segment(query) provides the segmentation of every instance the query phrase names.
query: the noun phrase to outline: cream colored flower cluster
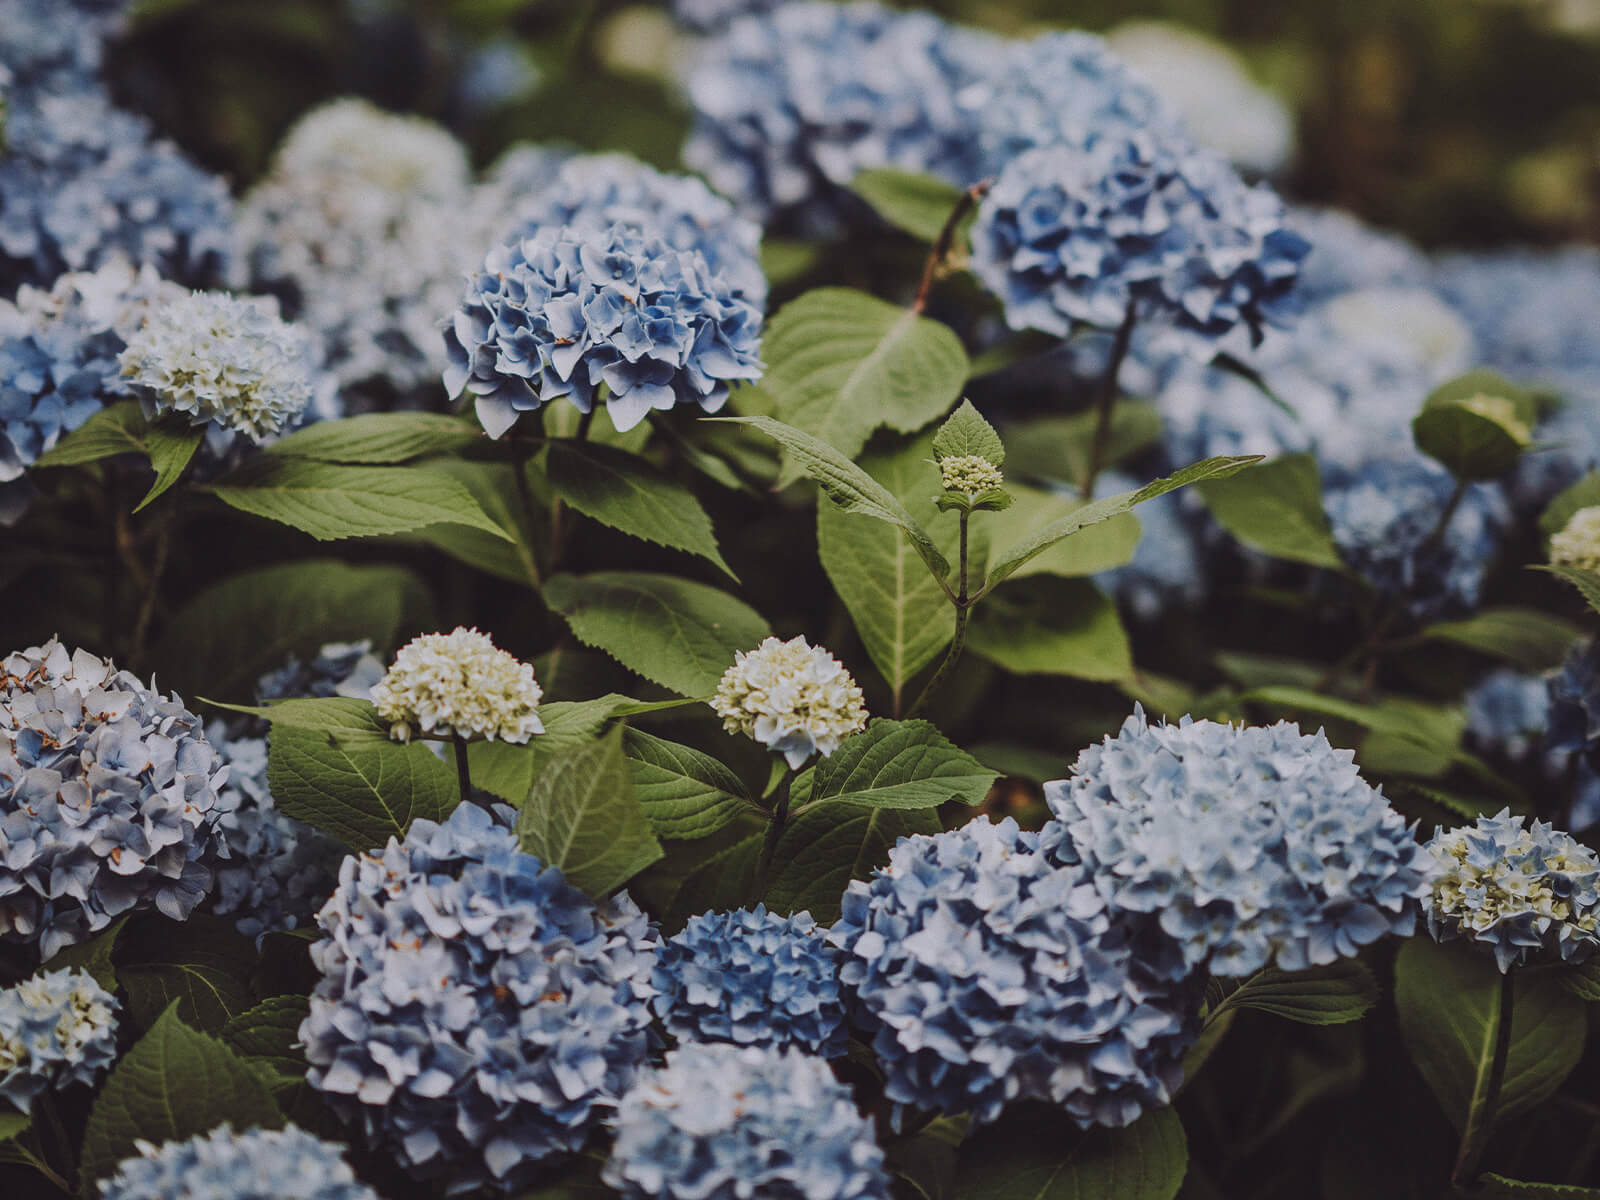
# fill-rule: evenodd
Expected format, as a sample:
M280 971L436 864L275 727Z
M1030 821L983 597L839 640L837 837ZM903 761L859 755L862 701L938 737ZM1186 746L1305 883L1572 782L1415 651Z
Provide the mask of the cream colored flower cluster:
M735 662L724 674L710 703L729 733L742 733L784 755L791 768L798 768L814 751L828 757L844 738L865 728L867 717L861 691L846 668L821 647L811 647L801 635L786 642L770 636L754 650L737 654Z
M1550 538L1550 562L1554 565L1575 567L1590 570L1600 570L1600 506L1589 506L1574 513L1565 526Z
M460 626L450 634L428 634L417 637L400 649L392 666L371 692L380 717L391 723L390 737L403 742L417 734L526 743L533 734L545 732L537 710L543 691L535 681L532 666L495 647L487 634Z
M962 492L970 496L1001 488L1003 482L1003 475L1000 469L984 457L976 455L956 455L939 459L942 485L946 490Z

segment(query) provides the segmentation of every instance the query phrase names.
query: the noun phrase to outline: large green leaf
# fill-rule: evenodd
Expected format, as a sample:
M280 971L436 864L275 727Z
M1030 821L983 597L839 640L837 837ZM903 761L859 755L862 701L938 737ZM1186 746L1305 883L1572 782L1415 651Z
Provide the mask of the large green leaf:
M1419 936L1402 944L1395 965L1395 999L1401 1034L1413 1060L1455 1128L1462 1129L1476 1097L1481 1096L1489 1074L1499 1010L1501 977L1490 952L1463 942L1440 944ZM1577 1064L1583 1052L1587 1027L1584 1002L1546 973L1520 972L1515 978L1511 1043L1496 1119L1507 1119L1529 1110L1553 1093Z
M178 1016L187 1024L207 1032L219 1032L233 1017L251 1007L257 999L250 981L258 960L251 940L238 933L230 921L205 914L195 914L181 924L152 918L136 923L122 940L116 976L128 995L132 1018L139 1027L147 1027L176 1002Z
M145 435L145 447L156 476L152 485L133 511L139 512L168 490L177 482L193 458L203 439L203 430L180 421L164 421L147 428Z
M622 750L622 731L616 728L604 738L554 756L536 778L518 817L517 833L523 849L548 865L559 867L571 883L595 899L621 886L662 856L662 849L634 792L629 767Z
M983 578L985 565L1001 551L1026 539L1033 531L1067 518L1085 507L1081 499L1023 484L1008 484L1006 490L1013 500L1010 507L1000 512L989 513L973 521L969 549L969 579L975 583ZM1123 565L1133 558L1142 532L1139 520L1130 513L1123 513L1087 527L1043 550L1011 572L1014 578L1047 574L1065 577L1085 577Z
M960 188L936 177L887 168L859 171L849 185L884 221L930 244L937 239L963 195Z
M484 511L464 485L437 471L406 467L337 465L302 459L265 457L226 476L208 489L235 509L294 527L320 540L402 533L442 524L467 526L508 542L514 539Z
M1237 1008L1252 1008L1304 1024L1321 1025L1341 1024L1361 1019L1376 1003L1379 997L1378 983L1370 970L1354 959L1343 959L1331 965L1290 972L1271 967L1261 970L1247 979L1212 1010L1207 1022Z
M624 732L623 745L635 794L657 837L684 840L708 837L755 807L743 783L728 767L700 751L630 728Z
M511 539L457 523L428 526L408 536L422 539L457 560L514 583L540 588L541 578L534 554L535 532L531 522L538 521L541 533L548 521L548 508L530 489L524 494L515 481L519 470L529 479L532 463L518 464L448 458L428 461L415 468L443 476L465 487L480 507ZM530 514L524 495L532 499L535 509Z
M1338 570L1343 564L1323 509L1320 477L1315 459L1310 454L1291 454L1260 464L1229 477L1203 481L1196 487L1215 518L1245 545L1277 558Z
M1541 568L1546 570L1576 587L1592 610L1600 613L1600 572L1578 567L1552 565Z
M968 400L963 401L932 437L932 449L937 458L973 456L983 458L997 467L1003 466L1006 459L1005 447L998 433Z
M771 633L764 619L743 602L714 587L670 576L649 573L603 572L584 576L558 575L546 582L544 601L566 619L577 639L606 652L632 671L679 694L692 697L709 697L738 651L752 649Z
M965 1142L958 1165L957 1194L964 1200L1170 1200L1177 1195L1187 1169L1186 1137L1176 1113L1170 1107L1151 1110L1126 1128L1077 1131L1063 1115L1052 1114L1025 1121L1004 1121Z
M1446 467L1460 481L1487 481L1504 475L1515 466L1524 449L1523 444L1501 423L1456 402L1426 406L1412 421L1412 429L1417 448Z
M972 651L1016 674L1052 674L1104 681L1128 679L1133 673L1131 647L1114 602L1087 580L1040 577L1007 585L984 599L974 610L967 641Z
M831 755L820 760L813 770L809 805L838 800L890 809L924 809L955 801L975 806L982 803L999 774L948 741L931 723L922 720L898 721L877 718L864 731L845 739Z
M548 448L547 468L551 487L569 506L601 523L640 539L693 554L711 561L732 578L737 579L720 554L710 518L692 492L642 458L611 447L556 440Z
M828 924L839 917L841 897L850 880L867 876L873 869L887 864L889 852L901 837L940 832L941 824L932 809L893 809L836 799L802 807L784 830L775 852L775 868L763 899L769 908L781 912L809 911L819 923Z
M317 422L285 437L265 448L267 454L283 457L297 457L332 463L382 465L400 463L430 455L456 452L488 439L477 423L444 414L420 412L366 413L338 420Z
M634 702L627 697L613 693L593 700L542 704L538 712L546 731L523 744L495 741L474 742L467 747L472 784L517 806L522 804L536 776L553 755L582 746L597 738L607 723L624 707Z
M299 1028L309 1011L309 999L296 995L276 995L266 999L233 1017L222 1029L220 1035L233 1051L250 1064L263 1066L284 1081L303 1078L308 1067L299 1040Z
M119 454L132 453L147 453L147 425L138 401L123 401L108 406L91 415L83 425L62 439L52 448L39 456L34 465L38 468L59 467L89 463Z
M831 287L812 290L785 305L769 322L762 347L767 366L761 387L776 400L778 416L786 423L821 439L850 459L860 452L871 432L883 425L904 433L915 432L943 415L958 399L967 375L968 361L959 339L946 325L858 291Z
M174 1003L113 1068L95 1100L84 1135L80 1175L80 1194L87 1199L97 1194L97 1182L111 1173L120 1160L136 1153L136 1140L157 1144L186 1139L228 1122L236 1129L283 1127L284 1119L265 1084L252 1069L219 1040L189 1028L178 1017Z
M1483 609L1470 618L1434 624L1423 631L1429 639L1446 641L1504 659L1529 672L1543 672L1559 666L1574 642L1585 635L1581 626L1535 609L1504 607Z

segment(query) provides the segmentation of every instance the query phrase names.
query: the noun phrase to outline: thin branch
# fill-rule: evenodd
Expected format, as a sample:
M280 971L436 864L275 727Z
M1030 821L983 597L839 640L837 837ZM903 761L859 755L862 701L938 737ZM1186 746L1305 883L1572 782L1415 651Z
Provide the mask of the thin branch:
M913 311L920 314L925 311L938 271L950 255L958 227L967 214L992 188L994 179L986 179L970 186L965 190L947 218L930 250L912 307Z

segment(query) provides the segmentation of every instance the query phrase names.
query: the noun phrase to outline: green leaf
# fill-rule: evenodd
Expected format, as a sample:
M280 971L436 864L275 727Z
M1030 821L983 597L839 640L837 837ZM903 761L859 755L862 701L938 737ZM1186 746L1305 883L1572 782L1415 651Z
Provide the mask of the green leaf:
M850 189L863 199L887 223L923 241L931 243L937 239L963 195L961 189L943 180L931 176L886 168L861 171L850 182Z
M1376 1005L1380 995L1377 981L1370 970L1357 960L1343 959L1333 964L1292 972L1268 967L1251 976L1211 1012L1208 1021L1237 1008L1252 1008L1301 1023L1315 1025L1333 1025L1359 1020Z
M621 886L662 856L663 851L634 792L628 764L622 752L621 729L614 729L605 738L556 755L537 777L518 818L516 829L522 848L548 865L558 866L574 886L596 899Z
M752 649L771 633L765 619L741 601L716 588L671 576L647 573L603 572L580 577L558 574L545 585L544 600L550 608L564 616L579 641L602 650L639 675L683 696L709 697L738 651Z
M755 808L741 780L723 764L700 751L630 728L623 733L623 745L635 795L657 837L684 840L706 837L728 825L742 813Z
M798 463L804 474L816 481L828 498L847 512L861 514L898 527L906 534L935 577L942 580L949 574L949 564L926 531L891 493L847 457L833 447L801 430L767 417L708 418L750 425L776 440Z
M266 454L287 458L301 458L330 463L380 465L395 464L430 455L454 453L488 439L481 428L458 417L426 412L366 413L333 421L320 421L291 434L264 448Z
M972 651L1017 674L1051 674L1103 681L1127 680L1133 673L1131 647L1114 602L1089 581L1040 577L1011 584L990 595L974 611L967 638Z
M1559 982L1575 995L1586 1001L1593 1002L1600 1002L1600 958L1592 956L1582 963L1574 966L1565 964L1551 968Z
M424 743L394 743L369 701L332 699L312 701L289 701L263 711L274 723L269 745L268 780L276 806L287 815L313 825L358 853L384 846L390 837L403 837L413 819L445 820L459 800L454 766L436 757ZM308 716L312 704L320 707L318 715Z
M414 626L431 625L431 599L420 581L407 569L389 566L354 566L331 560L304 560L244 571L202 589L174 616L148 658L159 678L182 693L229 699L253 698L257 679L292 655L309 659L326 642L370 639L381 655Z
M546 731L522 745L497 741L471 743L468 748L469 768L473 785L518 806L522 805L536 776L555 754L582 746L597 738L607 722L617 715L619 710L632 702L626 697L614 693L592 700L577 702L554 702L540 705L539 714Z
M125 913L91 938L62 949L41 965L36 974L65 969L79 969L87 972L104 988L114 991L117 985L112 955L118 938L129 918Z
M1424 406L1456 405L1480 396L1503 398L1511 401L1518 418L1528 425L1536 424L1540 416L1538 399L1534 393L1514 383L1499 373L1487 368L1476 368L1445 382L1428 395Z
M847 737L831 755L820 760L813 770L810 805L836 800L889 809L924 809L955 801L974 806L981 804L999 775L947 740L931 723L922 720L896 721L882 718L871 721L863 732Z
M322 540L395 534L442 524L466 526L507 541L515 540L485 512L464 485L437 471L406 467L350 466L267 456L226 476L208 489L233 508L291 526Z
M1490 481L1505 474L1515 466L1525 447L1512 433L1497 421L1454 402L1427 405L1412 421L1412 433L1418 449L1444 465L1459 481Z
M734 909L748 903L755 884L756 869L764 838L762 832L755 832L710 856L686 875L673 898L669 915L674 924L680 924L692 916L709 911Z
M761 387L776 400L778 418L834 447L848 459L857 456L873 430L885 425L902 433L913 433L944 414L958 398L967 376L968 360L958 337L946 325L858 291L833 287L811 290L785 305L768 323L762 349L767 366Z
M138 401L123 401L108 406L91 415L85 423L39 457L34 464L36 468L61 467L95 462L118 454L146 452L146 422Z
M1423 631L1425 637L1449 642L1509 661L1526 672L1543 672L1560 666L1573 643L1584 636L1584 630L1576 624L1534 609L1503 607L1485 609L1470 618L1434 624Z
M605 446L556 441L548 446L547 470L552 489L575 510L614 529L649 542L687 552L709 560L731 578L738 579L721 556L709 517L691 490L661 473L653 464L637 456Z
M1582 509L1600 505L1600 471L1592 471L1556 495L1547 506L1539 521L1540 531L1548 538L1564 529L1574 515Z
M1514 1180L1494 1173L1487 1173L1480 1176L1471 1194L1483 1200L1514 1200L1525 1197L1535 1200L1600 1200L1600 1189L1574 1185L1558 1184Z
M0 1110L0 1145L14 1140L27 1131L31 1124L31 1118L26 1114L14 1111Z
M135 513L142 510L179 480L203 440L203 429L184 424L171 424L164 422L148 427L144 444L157 477L144 497L134 509Z
M947 457L974 456L985 459L996 467L1003 466L1005 461L1005 447L997 431L978 411L969 400L964 400L946 420L932 439L932 448L936 457L941 460Z
M304 1052L299 1045L299 1026L310 1010L307 997L292 995L271 996L234 1017L222 1028L220 1035L232 1050L248 1063L263 1066L286 1082L303 1078L307 1068Z
M789 913L806 910L821 924L829 924L840 916L840 900L848 883L887 863L890 851L901 837L941 832L941 823L932 809L891 809L836 799L805 806L795 814L781 836L775 854L776 869L763 899L771 910ZM761 837L753 839L759 848Z
M1065 577L1084 577L1123 565L1133 558L1142 532L1138 518L1125 512L1086 528L1037 554L1013 572L1014 577L1049 574ZM1016 483L1007 489L1013 501L1009 508L974 523L969 541L969 578L981 579L986 565L1001 548L1009 547L1027 538L1033 531L1083 509L1085 503L1073 496Z
M183 1022L206 1032L219 1032L232 1018L248 1009L257 999L249 982L257 960L252 941L239 934L228 920L197 913L183 923L150 920L136 925L124 939L116 976L128 994L133 1017L139 1026L149 1026L174 1003Z
M1053 1114L1028 1121L1009 1120L964 1143L958 1169L956 1194L964 1200L1173 1200L1181 1186L1187 1169L1186 1141L1180 1121L1172 1108L1152 1109L1132 1125L1118 1129L1099 1128L1078 1132L1063 1115Z
M1489 1073L1499 1009L1500 976L1491 953L1464 942L1439 944L1423 936L1404 941L1395 962L1395 999L1401 1035L1412 1058L1453 1125L1459 1130L1465 1126L1470 1106L1483 1089ZM1520 971L1515 978L1511 1043L1496 1119L1501 1122L1527 1111L1555 1092L1582 1056L1586 1032L1585 1004L1545 973Z
M1289 454L1247 469L1228 478L1207 480L1196 486L1214 517L1243 544L1277 558L1335 569L1344 566L1323 509L1320 476L1315 459L1309 454Z
M417 468L441 475L465 487L485 513L513 540L459 524L433 525L418 531L414 535L469 566L518 584L539 589L542 580L533 552L534 539L529 520L538 520L542 527L548 520L547 509L541 505L531 517L517 487L515 471L529 472L530 465L454 459L431 460Z
M992 587L1017 571L1020 567L1058 542L1088 527L1129 511L1138 504L1181 487L1204 480L1231 475L1252 463L1260 461L1260 456L1211 457L1134 491L1088 503L1037 531L1000 554L990 569L987 586Z
M1071 416L1037 418L1006 427L1010 446L1011 474L1077 485L1086 475L1099 415L1091 409ZM1153 405L1123 397L1116 403L1107 433L1103 464L1112 466L1160 440L1165 425L1160 413Z
M1552 565L1536 568L1545 570L1575 586L1592 609L1600 613L1600 572L1582 568Z
M283 1127L284 1119L264 1082L220 1040L189 1028L178 1018L175 1005L168 1008L112 1070L96 1098L84 1134L80 1174L80 1193L87 1200L97 1194L96 1181L112 1173L119 1161L136 1153L135 1142L141 1140L157 1144L190 1138L228 1121L236 1129Z

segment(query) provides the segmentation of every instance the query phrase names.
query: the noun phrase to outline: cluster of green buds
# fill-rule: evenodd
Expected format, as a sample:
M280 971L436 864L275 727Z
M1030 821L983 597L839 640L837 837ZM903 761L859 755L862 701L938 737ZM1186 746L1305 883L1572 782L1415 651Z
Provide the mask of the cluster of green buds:
M932 444L944 491L937 501L942 510L999 511L1009 506L1013 498L1003 490L1004 477L1001 468L1005 460L1005 449L998 434L969 401L964 401L934 436Z

